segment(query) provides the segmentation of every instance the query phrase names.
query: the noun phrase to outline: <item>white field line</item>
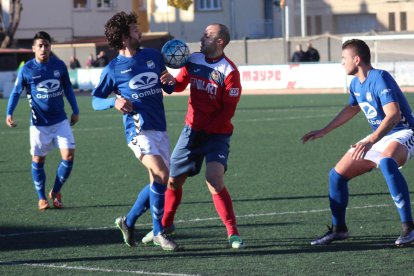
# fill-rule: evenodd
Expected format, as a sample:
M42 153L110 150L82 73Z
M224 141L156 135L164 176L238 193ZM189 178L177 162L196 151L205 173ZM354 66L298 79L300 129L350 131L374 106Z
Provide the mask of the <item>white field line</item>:
M102 226L104 227L86 228L80 228L60 229L48 231L24 232L19 233L1 234L0 238L3 238L19 236L24 236L29 235L29 236L46 234L53 233L71 232L82 231L90 231L110 229L116 228L116 226ZM267 213L249 214L235 216L240 219L243 218L247 218L267 216L295 215L296 214L308 214L315 213L328 212L330 211L329 207L324 209L319 209L296 211L274 212ZM185 220L176 220L175 222L176 224L181 223L185 224L186 223L201 222L206 221L217 220L221 219L218 217L212 217L208 218L197 218ZM391 204L381 204L377 205L371 205L348 207L347 210L354 210L361 209L376 208L391 207ZM152 226L151 222L146 224L136 224L136 226Z
M257 122L280 121L289 120L308 119L326 117L331 117L336 114L331 113L329 114L323 114L303 116L278 117L273 117L254 119L239 119L233 120L233 123L253 122ZM102 131L106 131L116 129L124 129L121 123L117 126L100 127L90 128L78 128L74 127L72 132L79 132ZM17 130L0 131L0 135L7 135L24 134L29 132L28 128L21 129ZM168 127L175 126L181 126L184 124L182 123L173 124L168 122Z
M19 265L33 267L49 268L56 269L74 270L90 272L98 272L121 273L133 274L146 275L150 275L173 276L195 276L200 274L184 274L178 273L156 272L152 272L140 270L128 270L114 269L110 269L95 267L77 266L61 265L39 264L30 263L8 262L1 262L0 260L0 264L5 263L13 265Z
M98 272L121 273L131 274L148 275L173 276L196 276L191 274L172 273L164 272L152 272L140 270L129 270L111 269L95 267L77 266L62 265L40 264L29 263L13 262L4 262L0 261L0 264L5 263L11 265L19 265L24 266L57 269L62 269L75 271ZM250 218L255 217L270 216L304 214L327 212L330 212L329 207L324 209L317 209L297 211L274 212L254 214L249 214L237 216L237 218ZM111 227L90 228L80 229L80 228L56 230L52 231L44 231L21 233L17 233L2 235L0 235L1 238L5 237L30 235L31 237L35 234L44 234L60 232L67 232L91 230L102 230L115 228L115 226ZM175 223L186 223L206 221L219 220L219 217L211 217L209 218L197 218L186 220L179 220ZM377 208L390 207L393 205L389 204L380 204L378 205L371 205L348 207L347 210L358 209ZM136 224L143 226L150 226L153 224Z

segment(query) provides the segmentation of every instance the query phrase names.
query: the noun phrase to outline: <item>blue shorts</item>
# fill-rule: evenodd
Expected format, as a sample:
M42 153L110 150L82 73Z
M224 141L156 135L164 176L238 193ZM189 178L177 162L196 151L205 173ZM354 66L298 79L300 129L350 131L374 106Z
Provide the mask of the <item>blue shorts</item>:
M229 154L230 140L231 135L225 134L206 134L205 132L195 131L186 125L183 129L171 156L170 165L170 177L177 177L183 174L188 174L188 176L192 176L196 175L200 172L204 157L206 163L214 161L221 163L224 167L226 171L227 167L227 162Z

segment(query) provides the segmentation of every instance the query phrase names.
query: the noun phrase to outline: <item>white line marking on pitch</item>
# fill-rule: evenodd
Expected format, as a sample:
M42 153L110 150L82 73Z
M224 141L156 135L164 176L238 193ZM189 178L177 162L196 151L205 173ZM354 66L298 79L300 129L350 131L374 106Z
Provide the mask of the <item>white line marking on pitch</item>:
M1 234L0 238L7 237L17 236L34 235L38 234L59 233L64 232L87 231L99 230L112 229L116 226L111 227L107 226L106 227L86 228L78 228L62 229L47 231L26 232L6 234ZM298 211L273 212L269 213L249 214L235 216L238 218L246 218L266 216L290 215L295 214L302 214L315 213L326 212L330 211L329 207L324 209L318 209ZM185 220L178 220L174 223L186 223L208 221L215 220L219 220L219 217L211 217L209 218L197 218ZM394 205L388 204L381 204L379 205L370 205L349 207L348 206L347 210L358 209L379 208L386 207L391 207ZM146 224L136 224L136 226L152 226L151 222Z
M38 264L11 262L10 263L10 264L26 266L34 267L49 268L59 269L74 270L93 272L98 272L121 273L138 274L145 275L151 275L174 276L195 276L200 274L187 274L175 273L151 272L140 270L129 270L111 269L91 267L79 266L58 265ZM6 262L1 262L0 260L0 263L8 263Z
M0 261L0 263L7 263L13 265L19 265L37 267L49 268L84 271L95 272L124 273L146 275L176 276L196 276L191 274L167 273L168 272L161 273L144 271L140 270L127 270L111 269L91 267L79 266L57 265L41 264L37 264L13 262L4 262ZM298 214L305 214L314 213L329 212L330 211L329 207L324 209L318 209L298 211L273 212L269 213L255 214L249 214L237 216L237 218L245 218L267 216L287 215ZM81 229L77 228L73 229L66 229L50 231L44 231L20 233L16 233L3 235L0 235L0 237L22 236L26 235L43 234L59 232L84 231L91 230L96 230L111 229L115 227L100 227L98 228L91 228ZM197 218L186 220L179 220L175 223L187 223L204 221L217 220L221 218L217 217L211 217L209 218ZM387 207L391 207L391 204L381 204L379 205L371 205L348 207L347 210L357 209L378 208ZM143 226L150 226L153 224L136 224Z

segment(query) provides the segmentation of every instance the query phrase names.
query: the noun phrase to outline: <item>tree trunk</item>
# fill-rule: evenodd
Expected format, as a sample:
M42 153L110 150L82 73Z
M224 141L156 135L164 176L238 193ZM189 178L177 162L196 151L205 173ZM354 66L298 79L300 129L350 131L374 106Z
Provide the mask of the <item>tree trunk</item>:
M15 32L17 31L20 20L21 14L22 9L23 9L22 5L21 0L11 0L10 4L9 25L5 27L2 13L3 15L3 11L0 0L0 48L9 48L13 40Z

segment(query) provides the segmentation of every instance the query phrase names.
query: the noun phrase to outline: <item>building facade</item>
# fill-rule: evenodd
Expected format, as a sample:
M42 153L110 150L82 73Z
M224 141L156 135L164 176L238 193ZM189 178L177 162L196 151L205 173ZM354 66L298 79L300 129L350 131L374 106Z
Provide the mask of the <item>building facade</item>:
M414 32L414 0L286 0L282 1L266 0L257 1L245 0L193 0L193 5L186 11L166 6L166 0L146 0L147 15L151 31L166 31L189 42L197 41L204 26L212 22L222 22L231 28L232 39L255 38L269 38L280 37L284 34L291 36L300 36L319 35L327 33L336 34L375 32Z
M119 11L135 11L139 16L140 29L144 32L168 32L173 36L189 42L194 42L198 41L205 26L213 22L219 22L229 26L232 39L237 40L245 38L274 38L281 37L285 34L289 36L313 36L327 33L336 34L376 32L414 32L414 0L286 0L282 1L266 0L194 0L187 11L168 6L166 0L23 0L23 10L18 30L15 35L15 39L23 40L30 40L34 32L41 30L47 31L59 42L69 41L78 38L102 36L106 20L115 13ZM274 4L280 2L285 5L281 8ZM1 0L4 8L9 0Z
M139 1L123 0L26 0L22 0L23 8L19 26L14 38L23 42L26 40L31 43L32 36L39 30L43 30L49 33L58 42L63 42L81 38L104 36L104 24L113 14L119 11L129 11L134 10L138 13L143 12L139 5ZM144 21L139 25L148 26L148 21ZM146 16L140 16L143 20ZM10 0L0 0L4 2Z

